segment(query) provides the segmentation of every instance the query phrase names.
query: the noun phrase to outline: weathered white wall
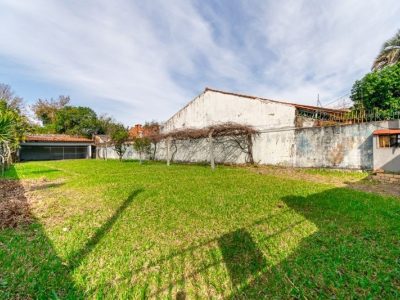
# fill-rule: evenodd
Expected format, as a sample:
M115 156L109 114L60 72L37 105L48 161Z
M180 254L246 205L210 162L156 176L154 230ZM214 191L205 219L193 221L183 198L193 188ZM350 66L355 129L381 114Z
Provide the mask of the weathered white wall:
M373 169L373 131L384 128L390 128L395 123L392 121L382 121L380 122L373 122L350 125L301 129L296 129L296 161L295 165L299 167L324 167L343 168L366 169Z
M96 158L101 159L119 159L119 157L116 152L114 148L111 146L106 147L102 146L96 146ZM128 145L126 152L124 154L123 159L138 159L140 158L138 153L134 150L132 145Z
M376 170L380 169L391 172L400 172L400 147L396 147L380 148L379 145L378 136L373 136L373 169ZM400 120L396 120L398 121L393 121L389 123L389 128L400 128Z
M184 162L210 162L209 145L208 139L199 139L197 140L183 140L172 143L171 148L171 157L173 161ZM214 141L214 154L215 162L220 163L234 163L239 164L247 162L245 154L241 151L232 143L226 143L222 144L222 140L216 141ZM166 160L166 143L162 141L157 145L156 160Z
M293 127L295 123L295 114L296 110L294 106L260 99L253 99L210 91L205 91L187 105L164 123L162 130L164 133L178 129L187 128L201 128L212 125L229 122L244 124L253 126L258 129Z
M385 171L394 172L400 172L400 147L378 148L378 136L374 136L373 147L374 145L374 170L378 170L380 169Z
M294 129L264 130L254 141L253 153L255 162L261 164L278 165L300 167L318 167L364 169L373 169L373 143L372 134L374 130L385 128L393 128L395 122L382 121L376 122L348 125ZM202 140L177 142L176 148L172 146L172 152L176 151L174 161L201 162L209 161L209 148L206 139ZM245 163L245 155L239 151L219 144L215 146L217 162L240 163ZM159 143L156 159L166 160L165 144Z
M295 132L293 128L290 129L280 130L271 130L266 132L262 132L259 136L255 138L253 150L253 154L255 162L262 164L275 165L294 166L295 162Z

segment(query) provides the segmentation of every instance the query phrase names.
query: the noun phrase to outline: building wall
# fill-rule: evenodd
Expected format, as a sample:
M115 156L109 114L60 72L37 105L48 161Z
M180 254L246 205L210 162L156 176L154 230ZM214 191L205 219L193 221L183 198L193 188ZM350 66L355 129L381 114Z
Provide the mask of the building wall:
M208 139L198 139L196 140L184 140L172 142L171 147L171 157L172 161L181 162L210 162L209 144ZM226 163L241 164L246 162L246 156L243 152L239 150L237 146L229 142L222 142L223 138L218 140L214 140L214 158L216 163ZM166 160L167 151L166 144L163 140L162 142L158 143L156 153L156 160Z
M374 170L382 170L392 172L400 172L400 148L398 147L382 148L378 148L377 145L377 136L374 136L374 162L373 166Z
M289 129L279 130L273 130L262 132L259 136L255 138L253 150L254 159L256 163L272 165L295 166L295 131L293 127Z
M295 165L299 167L325 167L340 168L363 169L372 169L373 163L372 132L381 126L387 125L378 123L364 123L360 124L301 129L296 129L295 136L296 160Z
M259 129L292 127L295 125L295 116L296 108L290 105L258 99L252 99L210 91L206 91L197 97L167 121L162 128L163 133L184 128L201 128L220 123L231 122L249 125L253 126Z
M382 170L392 172L400 172L400 147L378 148L378 136L373 136L373 170ZM396 121L389 122L389 128L400 128L400 120Z
M106 146L96 146L96 158L99 159L119 159L119 157L116 152L114 148L115 147L110 146L104 147ZM124 154L123 159L133 159L137 160L140 158L138 153L134 150L132 145L128 145L126 152Z
M265 130L255 139L253 149L255 163L298 167L318 167L360 169L374 169L373 144L373 131L384 128L396 128L397 121L382 121L350 125L344 125L327 127L276 129ZM209 162L209 146L206 139L201 140L177 142L171 149L174 154L174 161L201 162ZM245 163L245 155L238 150L232 150L232 147L225 147L221 144L215 146L216 162ZM164 143L159 143L156 158L160 160L166 160L166 151ZM392 161L397 164L400 156L395 151L394 155L396 159Z

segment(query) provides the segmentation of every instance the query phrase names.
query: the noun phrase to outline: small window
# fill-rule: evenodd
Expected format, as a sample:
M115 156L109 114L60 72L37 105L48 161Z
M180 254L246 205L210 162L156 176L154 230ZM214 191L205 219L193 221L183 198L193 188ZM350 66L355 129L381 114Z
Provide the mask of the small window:
M380 136L379 137L379 146L380 148L399 147L400 145L400 135L382 135Z

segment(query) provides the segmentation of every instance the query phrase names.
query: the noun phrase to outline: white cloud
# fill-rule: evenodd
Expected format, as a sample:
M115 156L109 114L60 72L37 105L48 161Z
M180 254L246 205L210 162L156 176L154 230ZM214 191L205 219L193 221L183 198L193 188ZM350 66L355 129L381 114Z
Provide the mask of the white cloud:
M399 26L400 5L395 1L279 1L240 3L241 9L251 17L245 30L231 33L231 26L236 20L222 19L210 3L207 16L200 14L195 2L183 1L93 1L49 1L43 0L21 1L0 0L0 58L19 62L28 77L36 76L50 84L66 86L82 99L89 99L79 105L89 104L102 113L107 112L127 124L154 119L162 120L167 118L192 98L207 85L273 98L313 103L318 92L324 101L339 96L350 88L354 80L367 71L382 42L393 34ZM233 45L233 34L243 43ZM219 36L212 30L215 26L223 33Z
M392 36L400 26L400 3L396 1L347 1L277 1L271 2L263 7L264 14L257 13L257 23L265 37L267 47L274 50L278 59L270 66L265 74L265 81L277 83L277 88L269 85L264 89L266 94L271 89L273 97L287 97L291 99L298 99L310 104L315 103L317 93L321 94L323 100L327 101L349 91L354 81L368 71L384 40Z

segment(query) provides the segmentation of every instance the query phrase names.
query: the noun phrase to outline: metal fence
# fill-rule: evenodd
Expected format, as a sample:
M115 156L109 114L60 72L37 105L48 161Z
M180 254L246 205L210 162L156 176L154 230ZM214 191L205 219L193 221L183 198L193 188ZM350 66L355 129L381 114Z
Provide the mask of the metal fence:
M382 111L374 110L370 111L364 110L355 110L339 112L314 111L313 111L302 110L298 111L298 115L307 118L317 120L325 121L329 123L336 124L354 124L359 123L379 121L392 120L400 119L400 111Z

